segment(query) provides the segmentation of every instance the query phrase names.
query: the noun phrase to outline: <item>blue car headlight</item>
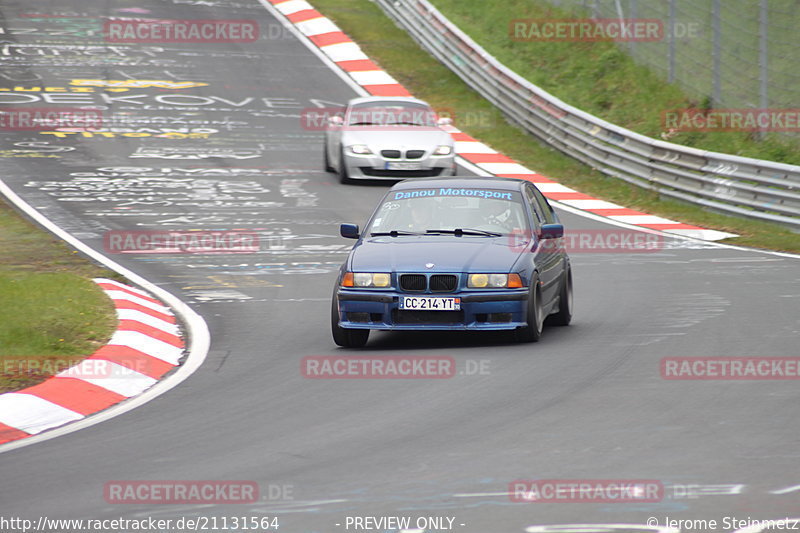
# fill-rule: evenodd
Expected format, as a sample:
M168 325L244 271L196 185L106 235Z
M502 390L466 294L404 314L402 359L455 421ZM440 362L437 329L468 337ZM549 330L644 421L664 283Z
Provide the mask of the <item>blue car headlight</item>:
M346 287L368 288L372 287L383 288L391 287L391 275L387 273L376 273L346 272L342 279L341 286Z
M522 281L519 275L515 273L510 274L502 273L477 273L468 275L468 288L519 288L523 287Z

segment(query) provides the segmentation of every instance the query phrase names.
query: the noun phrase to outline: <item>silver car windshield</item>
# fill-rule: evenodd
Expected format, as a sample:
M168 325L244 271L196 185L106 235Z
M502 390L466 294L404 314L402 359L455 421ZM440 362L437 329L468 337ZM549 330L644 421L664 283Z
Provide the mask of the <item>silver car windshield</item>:
M428 106L414 103L380 102L369 102L355 105L351 108L348 120L348 125L364 126L379 125L404 125L426 127L436 127L436 113Z
M519 192L481 189L458 189L438 188L415 191L397 191L390 194L375 215L369 229L369 234L391 234L395 233L399 235L447 232L481 235L489 235L494 234L505 235L522 233L527 234L529 228L527 216Z

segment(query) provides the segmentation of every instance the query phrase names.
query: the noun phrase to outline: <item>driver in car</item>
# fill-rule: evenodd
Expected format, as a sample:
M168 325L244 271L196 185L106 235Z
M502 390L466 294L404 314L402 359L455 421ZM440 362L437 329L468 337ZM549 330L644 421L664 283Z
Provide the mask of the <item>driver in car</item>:
M431 206L425 202L417 201L412 201L409 210L410 218L406 229L409 231L420 232L424 232L429 229L434 229L431 224L433 219L431 211Z
M488 204L483 212L484 224L486 227L479 228L489 231L497 231L505 233L511 232L513 224L510 207L507 202L496 200L490 200L486 202Z

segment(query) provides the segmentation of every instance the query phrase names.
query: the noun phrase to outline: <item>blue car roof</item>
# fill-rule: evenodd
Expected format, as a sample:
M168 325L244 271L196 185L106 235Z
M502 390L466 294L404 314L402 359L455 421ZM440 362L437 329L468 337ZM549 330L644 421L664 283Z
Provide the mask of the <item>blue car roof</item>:
M479 176L453 176L455 177L437 178L415 178L402 181L394 185L390 190L410 190L422 188L441 187L475 188L487 188L503 190L516 191L520 190L525 181L513 178L503 178Z

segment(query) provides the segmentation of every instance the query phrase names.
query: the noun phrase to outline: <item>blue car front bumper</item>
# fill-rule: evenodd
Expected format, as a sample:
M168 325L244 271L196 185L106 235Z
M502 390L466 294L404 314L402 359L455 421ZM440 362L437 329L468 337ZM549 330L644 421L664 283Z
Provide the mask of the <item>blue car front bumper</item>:
M348 329L403 330L510 330L527 325L526 319L529 293L528 288L484 291L466 291L443 294L425 294L424 296L457 297L461 299L460 311L433 311L401 310L399 304L400 296L423 296L400 293L392 290L386 291L347 289L340 289L336 293L339 309L339 326Z

